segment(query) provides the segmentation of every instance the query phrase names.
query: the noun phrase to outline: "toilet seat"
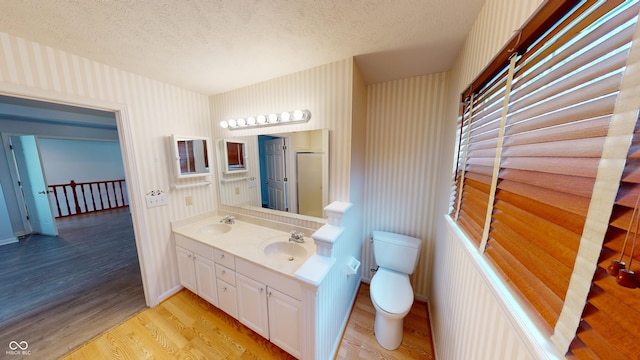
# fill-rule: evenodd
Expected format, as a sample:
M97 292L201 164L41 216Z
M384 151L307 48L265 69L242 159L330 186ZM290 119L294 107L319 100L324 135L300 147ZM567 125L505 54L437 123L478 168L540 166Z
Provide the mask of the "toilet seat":
M379 268L373 277L370 284L370 295L373 302L382 310L390 314L406 314L410 309L414 300L414 296L408 275L383 268Z

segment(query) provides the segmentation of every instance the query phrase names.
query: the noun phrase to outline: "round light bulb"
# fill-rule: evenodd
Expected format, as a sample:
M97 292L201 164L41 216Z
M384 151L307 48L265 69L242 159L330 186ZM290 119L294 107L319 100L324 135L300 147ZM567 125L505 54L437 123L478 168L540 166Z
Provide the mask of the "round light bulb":
M290 113L285 111L286 112L282 112L280 116L282 122L286 122L290 120Z
M267 121L265 116L263 115L259 115L257 118L257 123L260 124L265 124L266 122Z
M296 120L302 120L303 118L303 111L299 109L298 109L294 111L293 115L293 119Z
M256 125L256 118L254 117L251 117L247 118L247 124L250 126L252 126Z
M278 116L274 113L272 113L268 115L268 122L270 123L274 123L278 121Z
M227 121L223 120L221 121L220 121L219 125L220 127L225 129L229 127L229 125Z
M238 126L239 126L243 127L247 125L247 123L245 119L241 118L237 120Z
M229 127L236 127L237 125L237 124L236 120L232 119L231 118L228 122Z

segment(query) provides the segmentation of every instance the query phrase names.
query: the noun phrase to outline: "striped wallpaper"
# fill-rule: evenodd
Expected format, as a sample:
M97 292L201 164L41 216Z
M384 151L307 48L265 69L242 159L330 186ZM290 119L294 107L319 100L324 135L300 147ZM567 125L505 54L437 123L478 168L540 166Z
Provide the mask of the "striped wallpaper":
M173 190L169 187L174 181L171 166L168 136L175 133L179 135L204 135L212 133L208 97L203 95L133 74L59 50L0 32L0 93L11 95L35 97L42 100L64 102L76 105L119 111L119 132L128 185L130 193L138 250L142 258L142 270L148 304L153 305L178 285L177 270L170 227L170 221L214 210L217 203L217 194L213 186L194 187L180 190ZM169 205L148 209L144 204L144 194L154 190L161 190L167 193ZM184 196L193 196L193 206L185 206ZM188 180L184 183L191 183L197 180Z
M427 299L430 277L430 261L438 214L436 204L438 192L439 159L442 151L442 127L448 78L446 72L371 85L368 88L367 134L366 150L364 234L369 238L374 230L396 232L422 239L423 243L418 267L411 278L416 298ZM365 241L363 247L362 276L368 280L371 276L370 269L375 267L370 241Z

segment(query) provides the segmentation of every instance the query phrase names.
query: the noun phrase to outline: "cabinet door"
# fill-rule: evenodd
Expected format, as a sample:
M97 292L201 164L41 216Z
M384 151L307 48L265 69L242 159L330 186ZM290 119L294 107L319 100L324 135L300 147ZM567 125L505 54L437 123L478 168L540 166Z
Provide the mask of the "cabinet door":
M219 308L236 319L238 318L237 305L236 287L229 284L223 281L224 280L217 279L218 300L219 304Z
M195 271L195 275L198 292L199 295L213 305L218 306L217 288L216 284L215 267L214 262L201 256L194 254Z
M238 320L251 329L265 338L269 340L269 318L267 304L266 289L265 285L247 277L241 274L236 274L237 293L238 301Z
M301 345L302 323L302 302L274 289L268 288L269 329L270 341L292 355L298 358L302 356Z
M193 292L197 294L197 286L194 265L193 257L193 253L180 247L176 247L178 269L179 273L180 284Z

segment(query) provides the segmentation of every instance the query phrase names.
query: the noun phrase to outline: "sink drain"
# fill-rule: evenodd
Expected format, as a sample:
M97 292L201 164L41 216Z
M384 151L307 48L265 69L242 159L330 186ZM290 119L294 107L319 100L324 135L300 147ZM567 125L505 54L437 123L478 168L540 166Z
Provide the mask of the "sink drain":
M290 257L289 256L288 261L293 261L294 259L294 257Z

